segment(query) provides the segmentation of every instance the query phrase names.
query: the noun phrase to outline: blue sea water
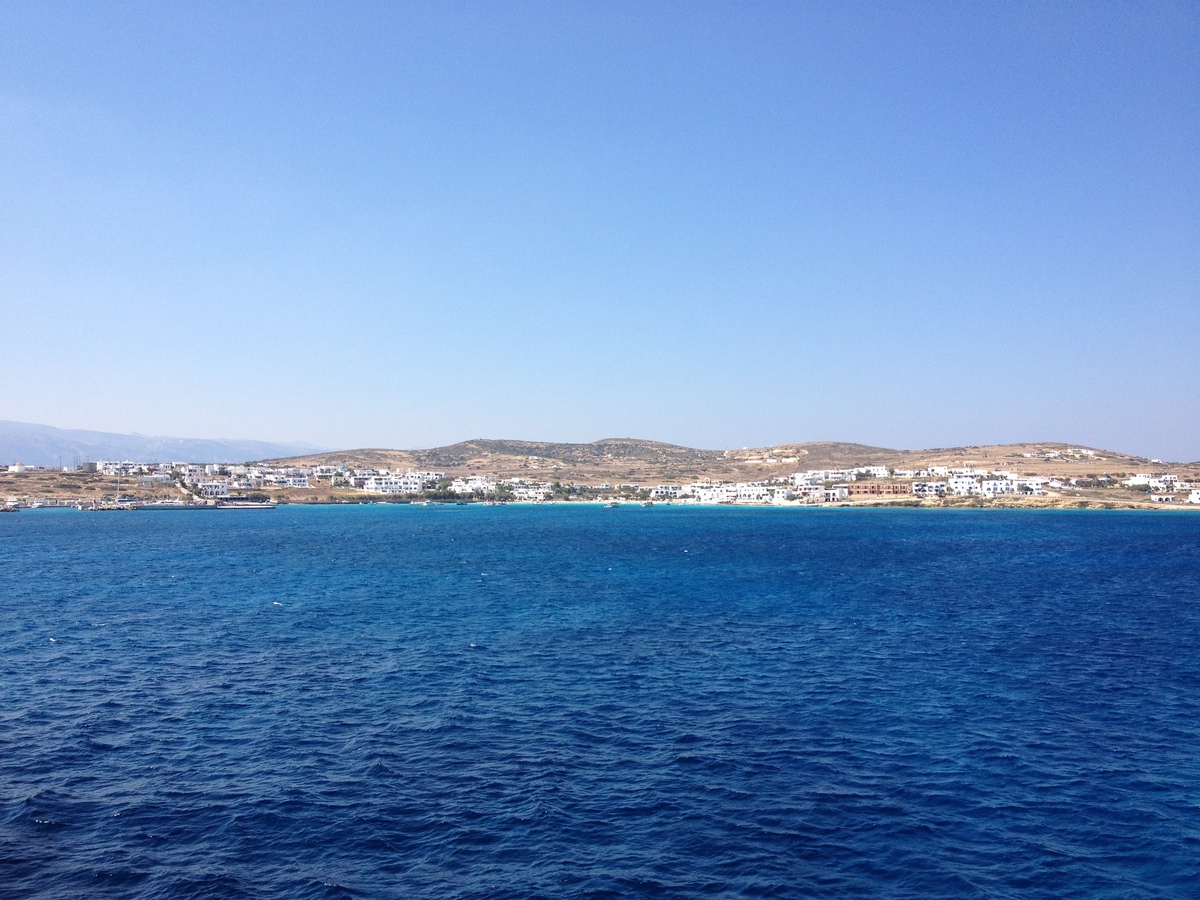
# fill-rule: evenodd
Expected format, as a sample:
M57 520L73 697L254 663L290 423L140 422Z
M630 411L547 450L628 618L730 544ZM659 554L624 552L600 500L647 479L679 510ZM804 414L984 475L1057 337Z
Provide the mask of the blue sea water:
M539 507L373 507L107 514L41 510L0 517L0 896L29 897L1200 897L1200 515L1176 513Z

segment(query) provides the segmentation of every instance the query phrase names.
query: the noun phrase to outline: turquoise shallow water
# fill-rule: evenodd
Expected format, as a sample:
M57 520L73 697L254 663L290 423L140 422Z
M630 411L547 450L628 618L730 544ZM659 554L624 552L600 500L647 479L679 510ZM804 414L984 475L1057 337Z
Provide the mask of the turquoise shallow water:
M1200 877L1200 515L1177 514L887 510L377 507L101 514L41 510L0 517L0 896L168 897L794 897L1123 897L1196 896Z

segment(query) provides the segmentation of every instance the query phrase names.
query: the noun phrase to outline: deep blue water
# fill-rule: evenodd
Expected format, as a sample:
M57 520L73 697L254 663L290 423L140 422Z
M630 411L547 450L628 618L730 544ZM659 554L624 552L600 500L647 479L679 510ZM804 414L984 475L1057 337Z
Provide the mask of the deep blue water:
M0 895L160 897L1180 897L1200 895L1200 515L1176 513L378 506L247 511L101 514L42 510L0 518Z

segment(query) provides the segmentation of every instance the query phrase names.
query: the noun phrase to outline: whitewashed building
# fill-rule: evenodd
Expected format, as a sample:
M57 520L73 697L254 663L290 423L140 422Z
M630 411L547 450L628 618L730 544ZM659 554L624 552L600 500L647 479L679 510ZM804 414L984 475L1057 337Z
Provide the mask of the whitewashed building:
M548 484L518 484L511 487L512 494L515 500L522 502L542 502L548 499L552 494L552 486Z
M993 498L1002 495L1011 494L1015 493L1016 483L1006 478L1004 479L984 479L979 484L979 493L988 498Z
M807 472L802 473L798 472L790 476L790 481L795 487L800 488L807 486L820 486L824 484L824 479L821 474L817 473Z
M889 473L887 468L883 466L865 466L853 469L855 476L862 474L878 478L884 478L888 477Z
M818 484L806 484L795 486L792 491L796 499L806 503L819 503L823 501L824 497L824 489L822 485Z
M208 499L220 498L228 496L228 481L223 479L213 479L196 483L196 487L202 496Z
M736 493L736 500L739 502L764 502L768 500L770 495L769 489L762 483L754 482L756 483L739 483L735 485Z
M912 493L916 496L924 498L929 497L940 497L945 496L947 489L947 483L942 481L915 481L912 485Z
M699 503L707 504L722 503L728 503L736 501L738 494L736 486L731 484L703 484L693 486L692 492Z
M483 494L494 494L498 488L495 479L491 477L474 475L466 478L456 478L451 482L450 490L460 495Z
M365 477L363 481L362 490L368 493L393 494L414 494L421 493L423 489L423 484L420 478L415 476L415 473L407 473L402 475L394 474L381 474Z
M947 488L950 493L956 496L972 496L980 493L980 488L978 479L972 475L962 474L955 474L948 477Z

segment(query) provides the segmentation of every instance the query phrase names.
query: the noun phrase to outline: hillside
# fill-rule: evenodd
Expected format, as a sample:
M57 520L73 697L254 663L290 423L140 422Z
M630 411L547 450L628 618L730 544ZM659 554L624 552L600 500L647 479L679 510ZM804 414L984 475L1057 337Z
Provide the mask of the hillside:
M306 455L271 462L299 465L343 465L360 468L418 469L444 471L453 476L475 473L581 483L678 481L684 479L753 480L809 469L838 469L869 465L917 469L932 465L1004 468L1028 474L1079 476L1089 474L1130 472L1151 467L1147 459L1091 448L1094 455L1067 453L1080 446L1057 443L1030 443L913 450L899 450L842 442L809 442L736 450L704 450L645 440L623 438L584 443L561 443L478 439L426 450L363 449ZM1200 471L1200 465L1168 467L1175 471ZM1058 458L1044 459L1046 453L1060 453Z

